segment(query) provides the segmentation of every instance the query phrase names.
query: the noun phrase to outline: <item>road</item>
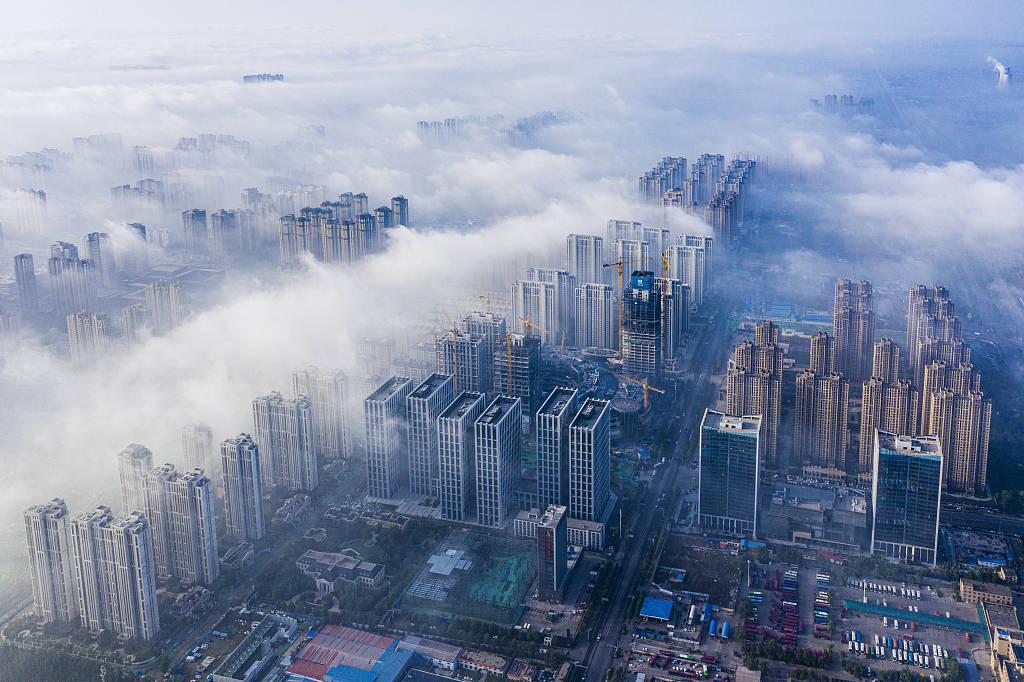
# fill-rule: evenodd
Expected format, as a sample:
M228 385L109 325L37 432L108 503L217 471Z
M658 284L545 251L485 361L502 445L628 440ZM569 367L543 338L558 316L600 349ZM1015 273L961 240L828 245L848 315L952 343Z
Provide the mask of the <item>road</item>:
M942 509L940 515L940 522L944 525L959 527L966 527L978 530L1024 535L1024 517L1007 514L996 511L970 510L957 511L948 509Z

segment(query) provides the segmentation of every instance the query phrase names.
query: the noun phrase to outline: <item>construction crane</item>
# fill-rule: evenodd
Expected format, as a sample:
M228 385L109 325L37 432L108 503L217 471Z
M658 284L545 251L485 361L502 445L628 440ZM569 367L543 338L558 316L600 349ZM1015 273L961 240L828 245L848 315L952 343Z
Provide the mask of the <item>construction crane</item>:
M511 395L512 373L512 366L511 362L512 356L512 335L523 332L528 339L530 335L529 332L531 327L550 335L549 331L533 323L527 318L517 317L523 324L518 328L508 332L505 336L497 340L498 342L505 341L507 345L507 371L508 375L506 389Z
M454 385L457 392L459 384L458 371L457 339L458 333L458 328L456 323L446 311L443 311L446 317L452 326L453 342L453 369Z
M605 368L598 366L599 369L615 376L643 387L643 396L645 413L649 404L649 391L654 391L662 394L666 394L664 390L651 386L648 382L646 378L642 381L626 376Z
M560 358L564 356L564 352L566 333L563 329L561 336L560 351Z
M617 267L618 281L618 321L619 333L618 335L619 345L618 351L620 359L622 355L623 317L623 266L625 264L639 263L653 259L653 257L648 257L631 260L624 260L620 259L604 265L601 267Z
M485 299L487 304L486 310L489 315L491 312L491 301L494 300L500 301L509 302L509 299L497 297L492 296L489 291L486 295L479 295L479 299Z

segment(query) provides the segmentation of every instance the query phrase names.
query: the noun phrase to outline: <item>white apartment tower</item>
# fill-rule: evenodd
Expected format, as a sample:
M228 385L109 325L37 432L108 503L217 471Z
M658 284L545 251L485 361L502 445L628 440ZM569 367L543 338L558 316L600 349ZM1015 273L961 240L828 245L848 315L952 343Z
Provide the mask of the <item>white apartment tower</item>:
M240 540L253 541L261 539L265 531L263 511L260 453L257 445L250 435L244 433L234 438L221 442L221 458L226 526L228 535Z
M68 530L68 508L62 499L57 498L47 503L33 506L26 510L24 515L34 607L37 616L44 622L74 622L78 617L78 606L74 588L72 565L73 561Z
M213 488L211 480L198 468L185 473L177 472L173 464L165 464L148 472L143 479L146 498L146 514L152 529L154 554L158 576L165 578L174 577L186 583L210 585L219 575Z

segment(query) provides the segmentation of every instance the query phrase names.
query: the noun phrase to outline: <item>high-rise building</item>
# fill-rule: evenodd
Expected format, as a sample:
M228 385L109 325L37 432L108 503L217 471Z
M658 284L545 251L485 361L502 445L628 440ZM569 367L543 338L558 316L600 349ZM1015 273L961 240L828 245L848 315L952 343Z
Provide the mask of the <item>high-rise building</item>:
M659 287L655 286L654 275L651 271L636 270L631 275L629 285L622 293L622 349L623 373L630 377L642 380L659 381L661 377L664 347L662 304Z
M527 278L532 281L551 283L554 287L554 304L553 313L549 317L550 326L545 327L550 333L546 337L552 344L560 344L567 339L570 345L574 345L574 298L577 282L576 277L567 271L553 268L546 268L530 267L527 271ZM523 314L526 319L532 319Z
M68 531L68 511L63 499L56 498L48 503L35 505L26 510L24 514L31 581L35 613L42 622L75 622L78 617L78 604L74 586L73 559Z
M991 422L992 404L980 390L959 391L952 388L943 388L931 392L929 414L927 423L928 433L935 436L942 445L944 469L943 484L948 491L981 497L987 495L987 465Z
M731 416L706 409L701 423L699 447L698 516L700 526L709 530L756 537L761 454L762 417L757 415Z
M895 384L899 378L900 349L892 338L883 338L874 344L873 349L871 377L880 378L884 383ZM900 431L895 431L899 433L907 433Z
M455 395L454 378L450 375L435 372L410 392L407 399L408 442L410 491L414 494L429 495L437 495L440 483L440 469L438 445L438 416L453 402Z
M520 474L521 458L521 416L522 404L521 399L498 395L477 419L474 425L477 520L480 525L500 528L514 509L515 486Z
M571 421L569 431L569 515L574 518L590 521L602 521L606 513L611 498L610 479L610 411L608 401L588 397L582 404L579 411Z
M871 551L875 555L934 565L937 557L939 515L942 487L943 452L938 438L926 436L907 436L876 430L874 440L872 499L873 503Z
M207 218L206 211L202 209L193 209L182 212L185 248L190 256L203 257L209 254L209 236L207 226Z
M436 338L436 372L453 375L454 381L454 390L458 392L467 391L484 393L488 388L489 367L486 363L488 352L487 344L483 337L470 333L454 330ZM491 349L493 354L493 343Z
M409 216L409 204L407 199L403 196L399 195L391 198L391 210L393 214L393 225L410 227Z
M666 228L647 226L643 226L640 231L640 240L648 244L649 253L657 259L662 254L664 254L672 243L671 231Z
M454 521L466 521L475 498L475 442L474 425L486 405L483 393L463 392L438 416L439 486L438 494L442 519Z
M640 177L639 182L639 198L641 202L660 202L665 193L671 189L681 187L687 178L687 161L685 157L664 157L654 168Z
M859 445L858 468L860 472L870 472L873 464L875 430L912 435L916 435L918 431L918 422L920 393L909 380L899 380L890 384L877 377L873 377L863 383Z
M569 426L578 409L578 393L575 389L558 387L552 390L538 411L536 417L537 487L538 506L545 509L550 505L569 506Z
M907 340L907 352L909 357L910 373L916 386L922 387L924 368L928 363L942 358L930 357L922 348L929 340L934 344L952 343L961 338L961 328L959 319L947 288L940 285L928 286L921 284L916 284L911 287L908 302ZM963 362L971 362L968 356Z
M149 263L147 229L145 225L138 223L130 223L126 225L127 235L126 243L117 251L117 265L120 272L127 275L140 275L149 269Z
M691 289L678 279L655 277L654 285L661 301L663 322L662 327L662 347L663 359L667 360L674 357L682 349L682 339L689 326L689 320Z
M166 282L162 280L157 280L146 285L146 299L152 322L155 329L162 332L168 331L180 325L184 318L184 311L182 297L182 285L178 282Z
M250 435L244 433L234 438L221 442L221 465L222 469L226 528L228 535L243 541L254 541L263 538L265 528L264 523L260 453L257 445Z
M555 283L524 280L519 280L512 285L511 299L513 306L513 316L516 320L523 319L551 333L547 334L540 332L542 344L560 343L560 336L556 338L556 332L552 328L558 325L558 290Z
M797 376L794 421L794 450L801 461L809 463L813 466L841 470L845 468L848 444L849 383L838 373L824 375L807 370Z
M534 336L515 334L509 334L505 341L499 341L495 344L493 357L492 394L519 398L523 405L522 409L531 413L539 402L540 340Z
M568 273L575 277L578 283L600 283L605 281L603 264L604 260L603 238L595 235L569 234L566 239L566 269Z
M156 588L156 572L151 528L143 512L134 511L115 519L109 507L100 506L96 510L75 515L70 521L69 532L74 560L75 591L78 596L80 623L91 631L109 630L133 639L151 640L160 630Z
M414 386L412 380L406 377L392 376L364 400L364 411L367 454L368 497L384 499L391 498L397 494L400 484L400 454L405 447L407 435L407 399Z
M153 469L153 456L151 451L143 445L137 444L131 444L119 453L118 457L120 489L122 502L122 508L125 515L138 511L142 513L145 509L145 497L142 479L147 472Z
M668 247L666 256L669 262L671 276L690 288L692 295L692 308L697 309L703 305L707 281L707 254L704 248L696 246L680 245L675 245Z
M816 374L823 375L830 374L836 371L835 366L835 339L826 332L820 331L811 336L810 343L810 350L809 367L810 371Z
M442 518L459 521L467 520L475 505L475 442L474 423L487 404L485 394L473 392L462 392L449 401L437 417L435 435L437 459L435 464L437 475L433 482L436 495L439 499Z
M101 232L92 232L85 235L85 239L88 258L95 281L100 287L109 288L113 286L116 265L112 242L109 234Z
M96 310L96 295L89 261L78 258L78 249L72 244L65 242L57 242L51 248L51 255L47 262L54 310L59 314L66 315L85 310Z
M264 490L278 485L291 490L312 491L318 486L318 463L312 435L312 405L306 397L286 400L277 391L253 400L255 436L261 453L261 472Z
M312 412L312 429L313 445L318 457L326 460L349 457L352 451L351 432L347 414L346 390L346 377L340 370L322 371L315 367L293 372L292 381L295 398L304 397L310 401Z
M95 361L110 353L110 332L106 315L101 313L91 313L81 311L66 316L70 356L73 362L83 364Z
M463 330L471 336L482 338L483 354L482 363L477 371L483 378L485 389L490 391L492 380L493 356L496 342L507 334L505 318L492 313L473 312L463 318Z
M693 247L703 250L703 274L704 284L703 289L705 294L712 289L713 259L713 247L714 241L713 237L704 235L684 235L681 239L684 246Z
M847 279L839 279L835 285L833 323L833 331L836 341L836 367L848 380L862 382L871 376L875 328L875 314L873 308L871 283L863 280L857 282Z
M548 505L538 520L537 529L538 587L539 599L550 602L561 602L568 573L567 560L568 550L567 507L559 505Z
M575 343L580 348L595 348L605 350L614 350L617 346L615 318L615 290L611 285L583 282L576 287L574 312L575 326Z
M210 254L215 261L221 263L229 261L237 255L242 245L237 211L222 209L210 214L210 235L209 244Z
M189 471L195 468L200 468L207 472L211 471L211 467L215 453L213 442L213 436L211 428L205 424L190 424L182 429L181 436L184 470Z
M213 488L211 480L198 468L182 473L177 472L173 464L165 464L150 471L143 477L146 505L146 516L152 529L153 548L158 577L175 578L184 582L209 585L219 576L219 570Z
M135 345L141 340L143 334L143 330L149 327L151 318L149 308L143 304L132 304L122 308L121 315L124 341L130 346Z
M731 416L760 415L764 417L760 426L761 452L764 457L763 467L774 467L776 462L778 426L781 416L781 385L783 353L778 344L778 328L768 320L756 325L755 340L742 342L735 347L726 378L726 412Z
M606 224L606 233L608 242L613 243L618 240L640 240L642 225L639 221L634 221L610 219Z
M630 267L639 269L645 267L645 261L652 261L652 253L650 245L646 242L639 239L618 239L613 242L614 256L617 261L621 261L625 264L633 264L625 266L628 273Z
M30 316L36 314L39 310L39 298L33 255L25 252L14 256L14 263L15 277L21 311L24 316Z

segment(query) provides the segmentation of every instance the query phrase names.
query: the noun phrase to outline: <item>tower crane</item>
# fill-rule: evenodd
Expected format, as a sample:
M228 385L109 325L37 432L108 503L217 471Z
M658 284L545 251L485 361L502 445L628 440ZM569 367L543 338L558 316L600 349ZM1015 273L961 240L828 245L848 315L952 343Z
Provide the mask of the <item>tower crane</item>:
M443 311L446 317L452 326L451 329L453 337L453 373L455 389L457 391L459 386L458 371L457 339L458 333L458 328L456 323L446 311Z
M549 335L551 333L542 327L533 323L527 318L519 317L517 318L524 323L515 330L510 331L503 337L497 340L498 342L505 341L507 345L507 382L506 389L511 395L512 373L512 366L511 362L512 356L512 335L523 332L528 339L530 335L530 328L535 328Z
M665 391L650 385L646 378L642 381L627 376L599 366L598 369L599 369L620 378L638 385L643 388L643 398L645 411L647 410L649 403L649 391L654 391L661 394L665 394Z

